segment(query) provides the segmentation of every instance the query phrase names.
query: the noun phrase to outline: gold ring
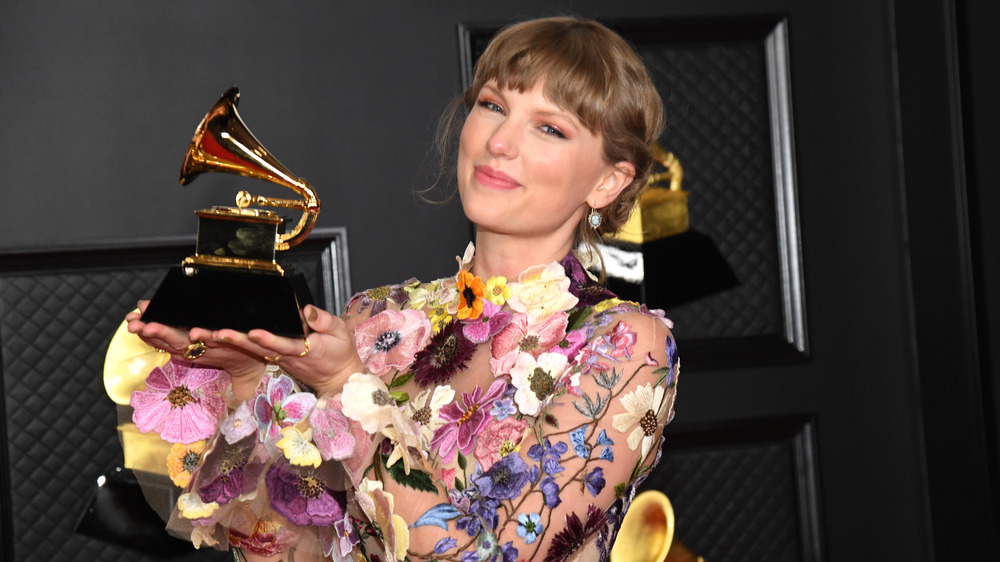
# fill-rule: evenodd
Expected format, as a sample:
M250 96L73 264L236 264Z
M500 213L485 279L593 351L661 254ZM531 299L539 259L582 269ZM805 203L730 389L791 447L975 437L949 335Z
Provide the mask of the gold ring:
M283 355L279 354L273 357L264 356L263 358L268 362L271 363L277 363L281 358L282 356Z
M304 339L303 337L304 345L305 345L304 349L301 353L296 356L298 358L302 358L306 356L309 352L310 350L310 342L306 336Z
M209 349L204 342L200 340L193 340L187 347L183 353L183 357L189 360L195 360L202 356Z

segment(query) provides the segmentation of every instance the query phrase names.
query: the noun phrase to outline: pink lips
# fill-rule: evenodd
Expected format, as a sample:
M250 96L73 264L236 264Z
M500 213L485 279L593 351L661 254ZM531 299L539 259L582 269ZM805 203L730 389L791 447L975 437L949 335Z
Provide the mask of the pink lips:
M486 165L481 165L474 168L474 175L477 182L484 186L495 189L506 190L514 189L521 186L519 183L509 176Z

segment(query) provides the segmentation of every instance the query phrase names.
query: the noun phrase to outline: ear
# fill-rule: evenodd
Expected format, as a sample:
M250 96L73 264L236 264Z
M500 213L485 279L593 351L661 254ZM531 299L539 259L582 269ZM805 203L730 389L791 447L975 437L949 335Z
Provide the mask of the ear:
M635 177L635 166L631 163L624 160L609 167L605 174L586 199L588 205L596 209L602 208L612 203L625 188L629 186Z

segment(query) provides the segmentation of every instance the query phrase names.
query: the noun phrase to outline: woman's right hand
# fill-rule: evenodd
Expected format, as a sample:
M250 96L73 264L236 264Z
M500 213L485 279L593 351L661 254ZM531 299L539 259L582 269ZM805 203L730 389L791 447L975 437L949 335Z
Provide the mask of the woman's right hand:
M232 381L234 393L238 399L246 399L253 392L264 373L265 362L262 357L268 350L258 347L254 349L245 349L227 345L208 339L203 338L197 335L205 330L195 329L189 331L157 323L146 323L140 319L150 301L146 300L138 302L138 311L129 312L125 318L128 324L128 330L152 347L168 352L176 359L197 364L226 370ZM194 360L184 354L194 342L201 340L206 348L203 354Z

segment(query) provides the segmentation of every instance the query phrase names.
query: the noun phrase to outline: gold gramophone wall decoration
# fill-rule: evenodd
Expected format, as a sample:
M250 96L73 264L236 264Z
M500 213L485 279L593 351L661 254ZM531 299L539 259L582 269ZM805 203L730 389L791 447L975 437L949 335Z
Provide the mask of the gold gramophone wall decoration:
M179 327L230 328L242 331L259 328L281 335L303 336L299 308L311 301L306 284L276 263L276 253L291 248L304 240L314 226L320 210L320 202L313 188L304 180L295 176L264 148L245 125L237 110L240 90L234 87L226 91L212 107L198 126L183 160L179 181L183 186L203 172L221 172L259 179L291 189L301 198L295 199L270 198L241 191L236 195L236 207L217 207L195 211L199 221L195 253L168 272L143 315L143 320ZM300 211L297 223L286 232L279 232L283 221L276 212L250 206L290 209Z

